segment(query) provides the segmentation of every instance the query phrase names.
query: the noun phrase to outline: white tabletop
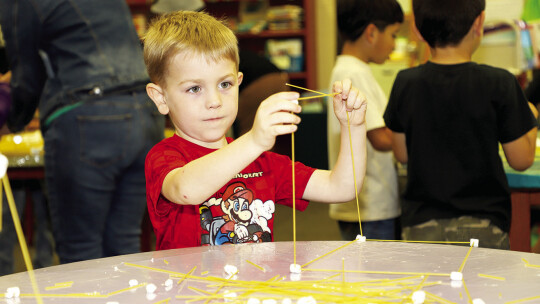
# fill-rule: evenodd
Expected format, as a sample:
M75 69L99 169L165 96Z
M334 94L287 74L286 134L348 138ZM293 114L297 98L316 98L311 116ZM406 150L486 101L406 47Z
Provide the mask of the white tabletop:
M293 242L284 242L187 248L127 255L55 266L34 271L41 303L193 303L216 303L224 301L224 296L236 303L297 303L303 298L304 303L329 303L350 301L358 303L412 303L411 296L415 291L424 291L427 303L474 303L506 303L540 303L540 255L528 253L451 245L387 242L363 242L320 241L312 242L297 242L296 263L303 267L300 275L290 274L290 266L294 260ZM12 286L21 290L18 298L0 298L0 303L38 303L28 272L0 277L0 294ZM238 270L237 276L228 275L223 268L227 265L234 265ZM462 272L463 281L450 279L451 272ZM152 284L157 288L154 292L148 292L147 287Z

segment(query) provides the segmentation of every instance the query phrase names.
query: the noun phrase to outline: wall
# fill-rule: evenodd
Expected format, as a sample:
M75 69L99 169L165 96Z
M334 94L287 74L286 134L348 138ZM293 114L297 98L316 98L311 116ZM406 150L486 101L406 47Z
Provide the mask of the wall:
M317 89L327 89L329 85L330 77L336 55L337 41L336 10L336 0L320 0L315 1L316 49Z

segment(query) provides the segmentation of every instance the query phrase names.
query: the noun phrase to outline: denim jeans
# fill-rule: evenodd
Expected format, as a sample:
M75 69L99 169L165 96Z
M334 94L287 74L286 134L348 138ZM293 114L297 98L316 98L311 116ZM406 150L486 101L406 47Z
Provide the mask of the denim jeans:
M21 222L27 216L34 216L35 228L33 234L33 246L35 249L32 259L34 269L51 266L53 262L53 240L50 225L50 219L47 207L47 203L41 182L37 180L29 180L19 181L15 180L10 182L15 203ZM2 230L0 233L0 276L10 274L14 272L14 247L19 241L17 237L11 214L4 191L2 213L3 221ZM26 198L29 193L32 197L34 215L23 214L26 204ZM27 186L30 191L27 194Z
M144 163L146 155L150 148L164 137L164 119L144 91L123 95L113 95L94 100L90 100L56 118L47 129L43 130L45 145L45 171L56 250L61 263L65 263L131 253L140 252L141 224L146 207Z
M396 219L387 219L389 220L371 221L362 222L362 234L368 239L396 240ZM354 240L356 236L360 234L360 227L358 222L352 222L338 221L340 232L343 240Z

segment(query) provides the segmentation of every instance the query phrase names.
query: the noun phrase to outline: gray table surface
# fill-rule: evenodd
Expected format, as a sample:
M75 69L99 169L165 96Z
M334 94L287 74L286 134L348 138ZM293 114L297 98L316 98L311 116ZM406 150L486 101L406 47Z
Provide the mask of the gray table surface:
M310 296L319 303L412 303L411 296L414 291L421 290L427 294L426 303L472 303L479 298L485 303L540 303L540 255L529 253L480 248L465 246L417 243L366 241L368 242L317 241L296 243L296 263L302 265L302 272L298 275L291 274L289 269L294 260L294 247L292 242L213 246L159 251L120 256L55 266L34 271L41 301L47 303L221 303L225 298L234 303L300 303L299 299ZM0 303L39 303L27 272L0 277L0 294L10 287L19 287L21 292L19 298L0 297ZM234 278L223 270L225 265L237 266L238 272ZM463 281L452 281L449 273L462 269ZM146 291L149 284L155 284L155 292ZM129 280L137 280L138 285L130 287Z

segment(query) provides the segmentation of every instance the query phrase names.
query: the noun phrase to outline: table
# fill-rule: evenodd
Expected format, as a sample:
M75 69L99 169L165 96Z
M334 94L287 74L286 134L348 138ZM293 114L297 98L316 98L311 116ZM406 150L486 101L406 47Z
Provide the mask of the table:
M531 208L534 206L540 206L540 149L537 149L535 159L532 167L523 172L519 172L511 169L503 155L501 156L510 188L511 188L512 214L510 233L510 241L511 249L519 251L530 252L531 248L530 242L531 236Z
M293 261L294 242L282 242L198 247L132 254L61 265L35 270L38 291L44 303L75 303L79 304L106 303L188 303L223 302L225 298L238 303L264 303L272 303L299 303L299 299L312 296L318 303L352 302L409 303L414 291L424 291L428 303L471 303L475 299L482 299L486 303L534 303L540 301L540 255L529 253L453 245L370 241L365 242L321 241L296 243L296 262L303 266L300 274L290 273L290 265ZM0 277L0 293L11 287L20 287L20 303L36 303L36 297L27 272ZM450 279L451 272L461 272L464 281ZM226 264L237 267L237 273L226 274ZM14 299L0 297L0 303L14 303Z

